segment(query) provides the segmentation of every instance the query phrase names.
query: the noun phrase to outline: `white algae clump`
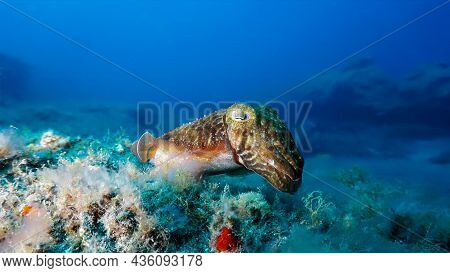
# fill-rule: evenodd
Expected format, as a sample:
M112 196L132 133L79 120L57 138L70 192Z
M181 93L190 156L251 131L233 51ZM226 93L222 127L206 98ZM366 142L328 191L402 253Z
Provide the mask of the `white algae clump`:
M2 130L4 131L0 131L0 161L3 160L11 158L17 155L20 151L20 144L18 140L16 139L19 138L15 135L13 130Z
M92 236L96 236L98 226L102 226L107 239L113 241L117 251L137 252L140 247L149 251L158 251L161 246L156 244L141 245L150 236L159 236L156 226L156 220L151 216L145 214L140 204L139 194L134 187L133 182L137 183L140 181L131 181L135 174L134 170L128 171L129 165L122 166L116 171L108 171L106 167L91 164L88 159L78 159L73 162L62 161L56 169L46 168L36 173L33 179L33 185L38 188L35 197L48 204L49 209L53 212L53 217L58 223L57 231L66 235L72 240L80 242L81 251L109 251L108 247L111 242L100 240L100 247L97 241L96 249L92 249L89 241ZM163 240L162 234L158 240Z
M19 227L5 237L0 244L0 251L7 252L33 252L40 251L43 245L50 242L53 239L49 236L50 224L51 222L47 211L38 204L33 204L31 205L27 205L22 212L22 220Z
M68 147L66 146L70 145L70 140L61 136L57 135L52 131L48 131L42 134L39 144L39 148L44 149L56 150L63 147Z

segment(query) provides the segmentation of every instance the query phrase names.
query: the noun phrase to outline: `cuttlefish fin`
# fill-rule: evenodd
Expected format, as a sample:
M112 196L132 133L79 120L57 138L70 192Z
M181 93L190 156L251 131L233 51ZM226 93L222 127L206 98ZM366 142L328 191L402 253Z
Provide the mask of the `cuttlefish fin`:
M139 160L143 163L148 162L151 157L152 151L152 149L155 149L156 141L157 143L157 138L153 137L150 133L146 132L138 139L138 140L134 142L131 148L133 154L137 156Z

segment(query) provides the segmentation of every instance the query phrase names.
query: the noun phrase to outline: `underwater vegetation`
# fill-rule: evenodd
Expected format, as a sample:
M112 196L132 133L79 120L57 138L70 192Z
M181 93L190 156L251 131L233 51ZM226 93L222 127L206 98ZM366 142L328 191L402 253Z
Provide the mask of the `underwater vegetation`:
M243 182L244 176L217 175L200 182L187 181L174 183L163 180L151 180L148 175L150 166L138 162L130 151L131 141L122 133L110 134L102 139L64 136L52 131L34 132L9 129L0 133L0 194L0 252L7 252L445 252L450 250L450 217L448 210L442 209L438 212L433 208L420 205L402 189L379 183L360 167L343 170L335 174L334 184L345 189L358 198L360 202L320 189L302 190L295 195L281 193L264 184L257 175L245 176L246 180L258 180L263 187L250 187ZM397 202L400 195L403 202Z

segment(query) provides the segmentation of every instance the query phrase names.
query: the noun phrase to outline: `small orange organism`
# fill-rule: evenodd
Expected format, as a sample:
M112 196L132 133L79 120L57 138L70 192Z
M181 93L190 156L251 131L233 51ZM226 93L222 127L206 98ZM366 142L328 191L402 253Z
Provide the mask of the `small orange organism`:
M23 217L24 216L28 216L29 214L33 209L34 208L30 205L25 205L22 209L21 213Z

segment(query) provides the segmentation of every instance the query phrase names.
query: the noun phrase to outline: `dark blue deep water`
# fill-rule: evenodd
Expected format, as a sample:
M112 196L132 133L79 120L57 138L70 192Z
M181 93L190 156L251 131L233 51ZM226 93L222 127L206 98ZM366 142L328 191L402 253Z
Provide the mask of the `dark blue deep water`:
M247 252L448 252L450 248L450 3L444 0L290 1L47 1L0 0L0 202L1 208L0 251L129 251L218 252L217 241L224 226L232 229L238 245L228 250ZM124 215L109 213L111 197L126 199L122 184L113 175L123 177L125 162L144 175L149 167L139 163L128 150L130 144L146 129L157 135L235 102L247 102L272 105L287 123L305 157L305 170L302 188L294 196L278 192L256 175L219 175L182 190L140 178L133 188L136 206L124 207ZM68 216L64 206L73 207L60 184L77 175L83 177L79 200L101 188L109 193L98 199L86 200L106 209L79 211ZM18 238L32 232L22 209L27 206L47 212L49 219L40 219L49 238L31 241L25 249ZM45 151L39 150L43 133L50 131L69 140L70 144ZM38 198L34 188L46 181L55 181L60 192L53 197ZM7 205L9 198L20 196L20 205ZM143 221L151 223L152 233L142 231ZM63 226L66 219L79 219L69 226ZM134 240L144 242L139 248L132 248ZM91 232L89 236L79 231L80 226ZM2 157L2 146L10 152ZM90 174L93 165L101 169ZM142 236L154 243L145 244Z

